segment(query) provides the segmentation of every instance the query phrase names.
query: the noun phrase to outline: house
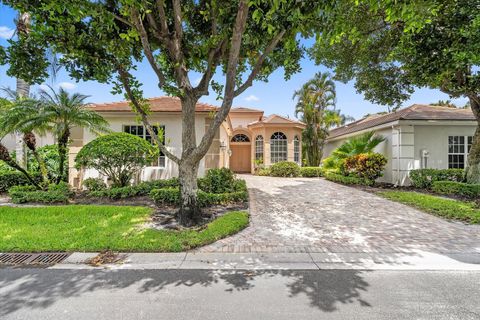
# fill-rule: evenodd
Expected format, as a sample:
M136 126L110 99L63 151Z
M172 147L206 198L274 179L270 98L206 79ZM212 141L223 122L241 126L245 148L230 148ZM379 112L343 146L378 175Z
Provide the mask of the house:
M468 154L472 141L473 136L478 125L470 109L460 109L436 106L415 104L411 106L391 113L371 115L359 120L331 130L324 149L324 157L328 157L337 147L350 138L369 131L374 131L385 138L385 141L378 146L375 151L384 154L388 160L382 181L399 185L409 185L409 173L412 169L429 168L441 169L454 168L466 168Z
M207 169L214 168L227 167L238 173L252 173L255 168L255 163L262 163L268 166L276 162L286 160L301 163L301 133L304 127L303 123L277 115L264 116L264 111L242 107L232 108L228 116L218 131L208 152L200 164L199 175L203 175ZM182 128L181 115L181 101L177 98L169 97L148 98L151 114L149 118L152 125L163 129L165 146L174 154L180 156L182 151L181 132ZM109 123L112 131L130 133L148 140L152 139L142 124L137 121L136 115L132 110L127 101L109 103L93 104L88 106L103 116ZM98 177L98 173L94 170L77 171L74 167L74 160L76 155L84 145L96 137L89 129L77 128L72 131L72 142L70 146L69 167L70 185L79 186L82 180L89 177ZM143 169L138 179L144 181L173 177L178 175L177 164L162 155L152 165ZM198 144L211 123L214 114L218 108L204 103L198 103L196 107L196 138Z

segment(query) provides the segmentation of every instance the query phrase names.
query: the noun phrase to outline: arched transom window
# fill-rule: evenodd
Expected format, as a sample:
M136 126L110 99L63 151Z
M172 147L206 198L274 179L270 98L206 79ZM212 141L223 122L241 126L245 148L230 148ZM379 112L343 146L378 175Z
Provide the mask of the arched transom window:
M270 140L271 148L271 163L275 163L281 161L286 161L287 159L287 139L286 135L282 132L275 132L271 137L271 142Z
M231 142L250 142L250 139L244 134L236 134L236 135L232 137Z
M263 160L264 156L264 140L262 135L258 135L255 139L255 160Z
M298 163L299 165L300 161L300 140L298 136L295 136L294 139L294 162Z

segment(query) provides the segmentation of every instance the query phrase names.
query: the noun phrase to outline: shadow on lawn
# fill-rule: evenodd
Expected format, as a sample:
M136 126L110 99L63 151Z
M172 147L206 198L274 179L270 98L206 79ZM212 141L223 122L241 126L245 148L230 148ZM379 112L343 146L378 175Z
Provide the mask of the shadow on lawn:
M32 311L36 309L45 309L64 299L73 298L81 298L84 294L102 291L108 295L117 293L124 288L123 295L133 292L143 295L148 299L147 294L158 293L157 300L162 293L168 294L186 287L192 288L198 286L222 291L234 295L238 292L248 290L265 290L265 284L270 281L275 281L288 289L288 298L296 298L304 294L308 299L312 307L327 312L337 311L337 304L358 303L362 306L371 306L368 302L362 300L361 295L370 285L363 279L361 271L348 270L342 271L337 270L287 271L234 271L204 270L125 270L106 271L100 270L72 270L18 269L16 270L0 270L2 274L0 282L0 318L21 309ZM196 297L190 295L186 298L190 301ZM206 298L196 296L200 300ZM199 290L191 291L198 294ZM281 295L282 291L276 293Z

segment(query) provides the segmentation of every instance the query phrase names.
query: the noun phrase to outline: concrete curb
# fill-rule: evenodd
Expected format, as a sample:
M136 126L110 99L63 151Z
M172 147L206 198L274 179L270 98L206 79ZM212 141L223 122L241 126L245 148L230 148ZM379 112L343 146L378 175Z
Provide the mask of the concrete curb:
M420 251L405 253L274 253L197 253L193 252L181 253L125 253L123 263L94 267L84 264L90 259L95 257L98 253L74 253L62 263L54 265L49 269L126 269L141 270L164 269L237 270L318 270L326 269L363 270L433 270L480 271L480 253L446 253L442 254Z

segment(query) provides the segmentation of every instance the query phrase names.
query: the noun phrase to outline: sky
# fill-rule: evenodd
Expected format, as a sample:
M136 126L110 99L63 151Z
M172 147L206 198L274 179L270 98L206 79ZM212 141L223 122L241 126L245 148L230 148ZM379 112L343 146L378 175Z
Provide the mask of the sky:
M264 110L266 115L274 113L294 118L294 112L295 102L292 98L294 91L300 89L303 84L309 80L318 72L331 71L324 67L316 65L310 59L302 59L301 64L302 70L287 81L284 79L283 70L277 70L270 77L268 82L256 82L241 95L235 98L233 106L249 107ZM337 103L336 108L346 115L359 119L366 114L369 114L388 110L386 106L374 104L364 99L363 95L356 92L353 82L346 83L336 82ZM84 82L77 82L69 77L65 71L60 71L54 83L49 79L44 83L56 88L61 87L72 92L79 92L89 96L88 101L94 103L118 101L123 100L123 95L112 95L111 90L112 86L92 81ZM467 99L451 99L445 94L437 90L422 88L416 90L409 100L403 103L401 107L406 107L416 103L427 104L443 100L450 100L460 106L465 105ZM156 77L146 61L138 65L138 70L135 74L142 83L145 97L155 97L165 95L157 86ZM7 46L7 40L13 36L15 12L9 8L0 4L0 45ZM15 79L6 75L8 66L0 66L0 87L15 88ZM216 100L216 95L211 92L210 96L203 97L200 101L219 106L221 102ZM191 80L194 84L200 79L198 75L192 74ZM33 86L32 91L38 90L39 86ZM219 74L216 79L221 79Z

